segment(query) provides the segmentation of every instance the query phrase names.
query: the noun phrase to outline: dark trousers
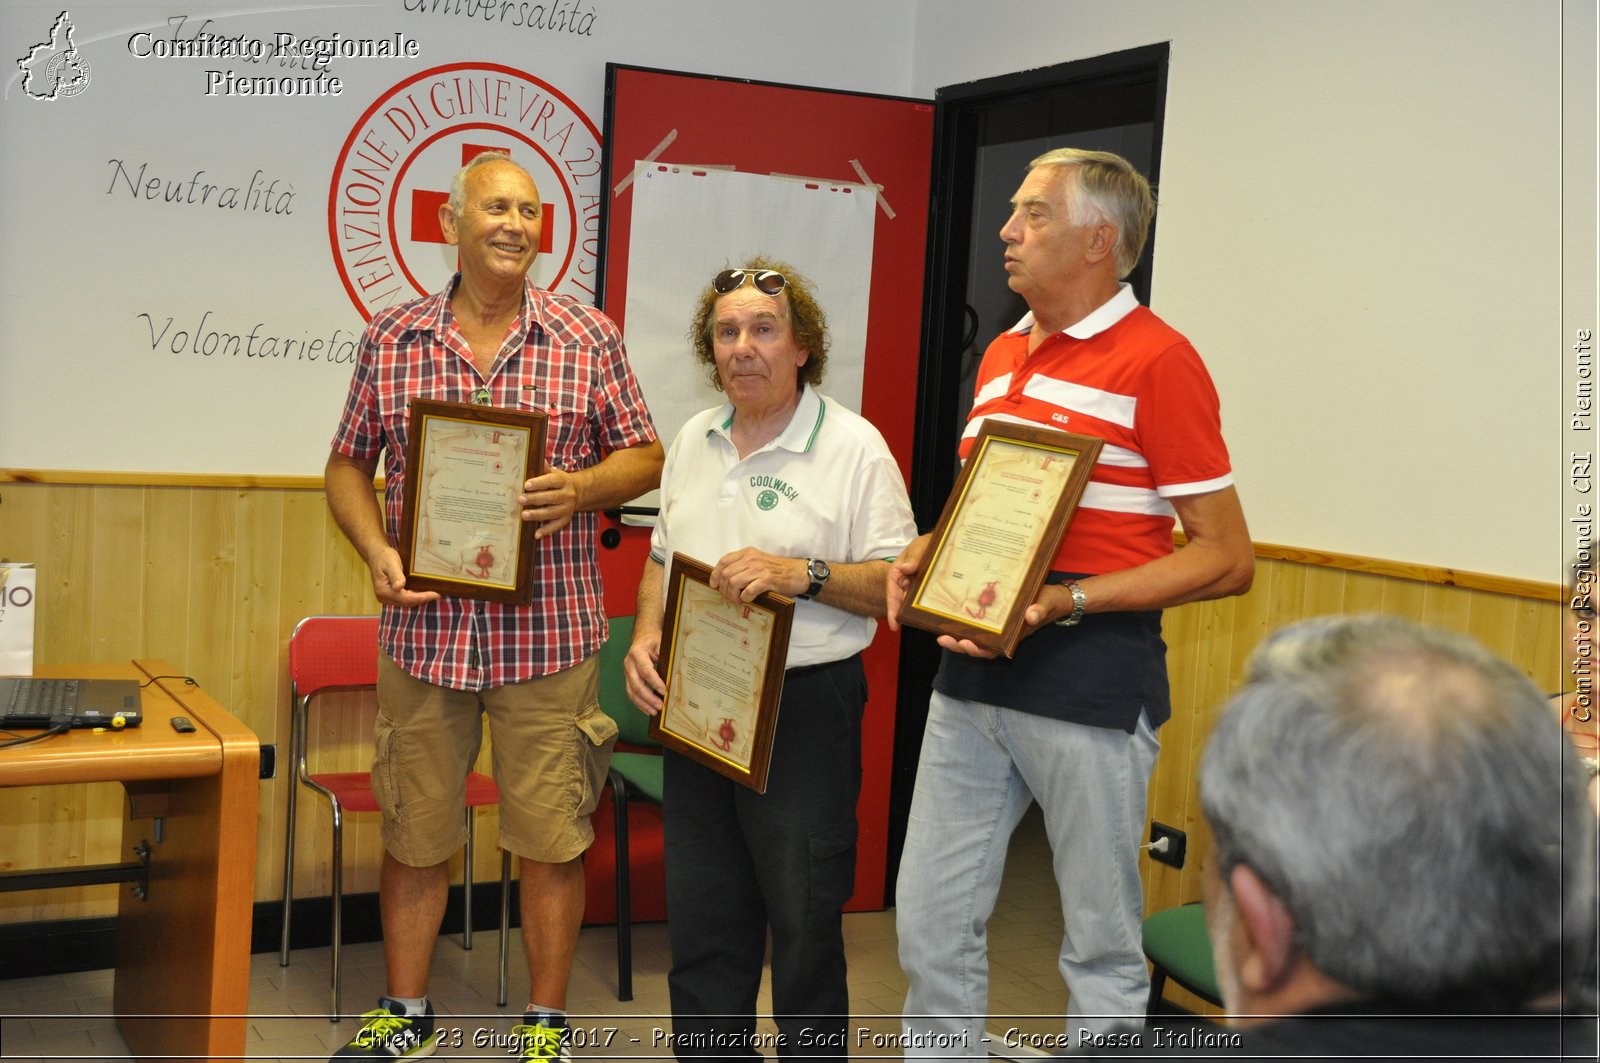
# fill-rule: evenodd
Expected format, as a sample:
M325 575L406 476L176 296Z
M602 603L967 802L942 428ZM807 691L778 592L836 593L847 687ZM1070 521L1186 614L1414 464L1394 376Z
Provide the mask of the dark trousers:
M664 814L668 919L672 961L669 979L675 1053L679 1059L752 1058L769 1046L780 1056L847 1057L848 998L841 909L853 892L857 838L856 805L861 779L860 728L867 688L859 655L840 661L787 672L764 796L668 750L666 755ZM772 946L772 1005L780 1037L776 1044L753 1043L754 1016L769 928Z

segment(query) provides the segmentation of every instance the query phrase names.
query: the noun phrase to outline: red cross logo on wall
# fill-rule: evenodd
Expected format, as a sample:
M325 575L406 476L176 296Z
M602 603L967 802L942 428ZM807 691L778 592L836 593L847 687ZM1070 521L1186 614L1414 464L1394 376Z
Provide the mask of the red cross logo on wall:
M420 243L446 244L439 218L439 208L448 201L449 191L418 190L412 191L411 240ZM540 254L550 254L553 250L553 219L550 211L542 211L542 224L538 250ZM509 153L508 147L465 144L462 147L461 162L463 166L482 153L496 151Z

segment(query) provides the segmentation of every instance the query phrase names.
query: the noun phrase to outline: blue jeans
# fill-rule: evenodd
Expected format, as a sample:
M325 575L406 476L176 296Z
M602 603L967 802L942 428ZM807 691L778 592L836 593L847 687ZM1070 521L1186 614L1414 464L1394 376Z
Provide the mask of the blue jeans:
M755 1033L755 1010L770 927L773 1019L783 1040L773 1046L779 1057L818 1056L842 1060L848 1057L847 1024L849 1009L841 910L854 890L857 832L856 807L861 778L860 725L867 695L863 667L859 656L786 673L765 794L760 794L671 751L666 751L664 810L668 928L672 959L668 980L673 1017L673 1048L679 1059L753 1059L761 1054L748 1038Z
M931 699L897 885L897 923L900 961L910 983L902 1021L908 1045L958 1046L907 1050L906 1055L985 1056L989 1046L982 1040L989 1002L986 925L995 905L1010 835L1035 798L1044 812L1066 928L1058 963L1069 992L1067 1032L1075 1037L1079 1026L1100 1031L1143 1016L1150 980L1141 944L1142 894L1137 861L1149 781L1160 744L1142 713L1135 734L1059 721L986 704L949 698L936 692Z

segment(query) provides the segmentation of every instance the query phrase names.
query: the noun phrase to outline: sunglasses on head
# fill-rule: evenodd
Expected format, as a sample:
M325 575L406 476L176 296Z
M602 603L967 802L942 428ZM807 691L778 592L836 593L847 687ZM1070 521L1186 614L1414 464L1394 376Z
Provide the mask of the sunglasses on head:
M784 290L788 283L786 277L780 272L764 269L727 269L717 274L713 281L714 291L719 295L726 295L741 287L748 279L757 290L770 296L775 296Z

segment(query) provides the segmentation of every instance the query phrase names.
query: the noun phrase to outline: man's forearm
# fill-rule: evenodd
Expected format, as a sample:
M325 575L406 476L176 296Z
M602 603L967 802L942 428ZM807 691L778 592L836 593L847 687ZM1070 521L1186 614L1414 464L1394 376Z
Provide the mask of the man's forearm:
M614 451L597 464L572 475L578 482L578 511L591 512L618 506L658 487L665 453L658 440L649 443Z
M636 594L635 615L635 640L644 635L659 635L663 627L663 582L664 566L653 559L647 558Z
M1186 534L1187 544L1169 555L1129 569L1086 578L1078 582L1085 594L1087 613L1161 609L1188 603L1245 593L1251 585L1254 567L1253 547L1236 491L1231 487L1212 493L1172 500ZM1071 594L1060 585L1046 588L1053 601L1050 620L1072 612Z
M364 560L370 562L374 553L389 545L382 514L373 485L374 466L368 467L357 461L336 454L331 456L325 469L325 491L330 511L336 523Z
M886 576L888 561L869 561L867 562L830 564L830 579L816 598L818 602L859 615L870 617L883 617L886 613Z

